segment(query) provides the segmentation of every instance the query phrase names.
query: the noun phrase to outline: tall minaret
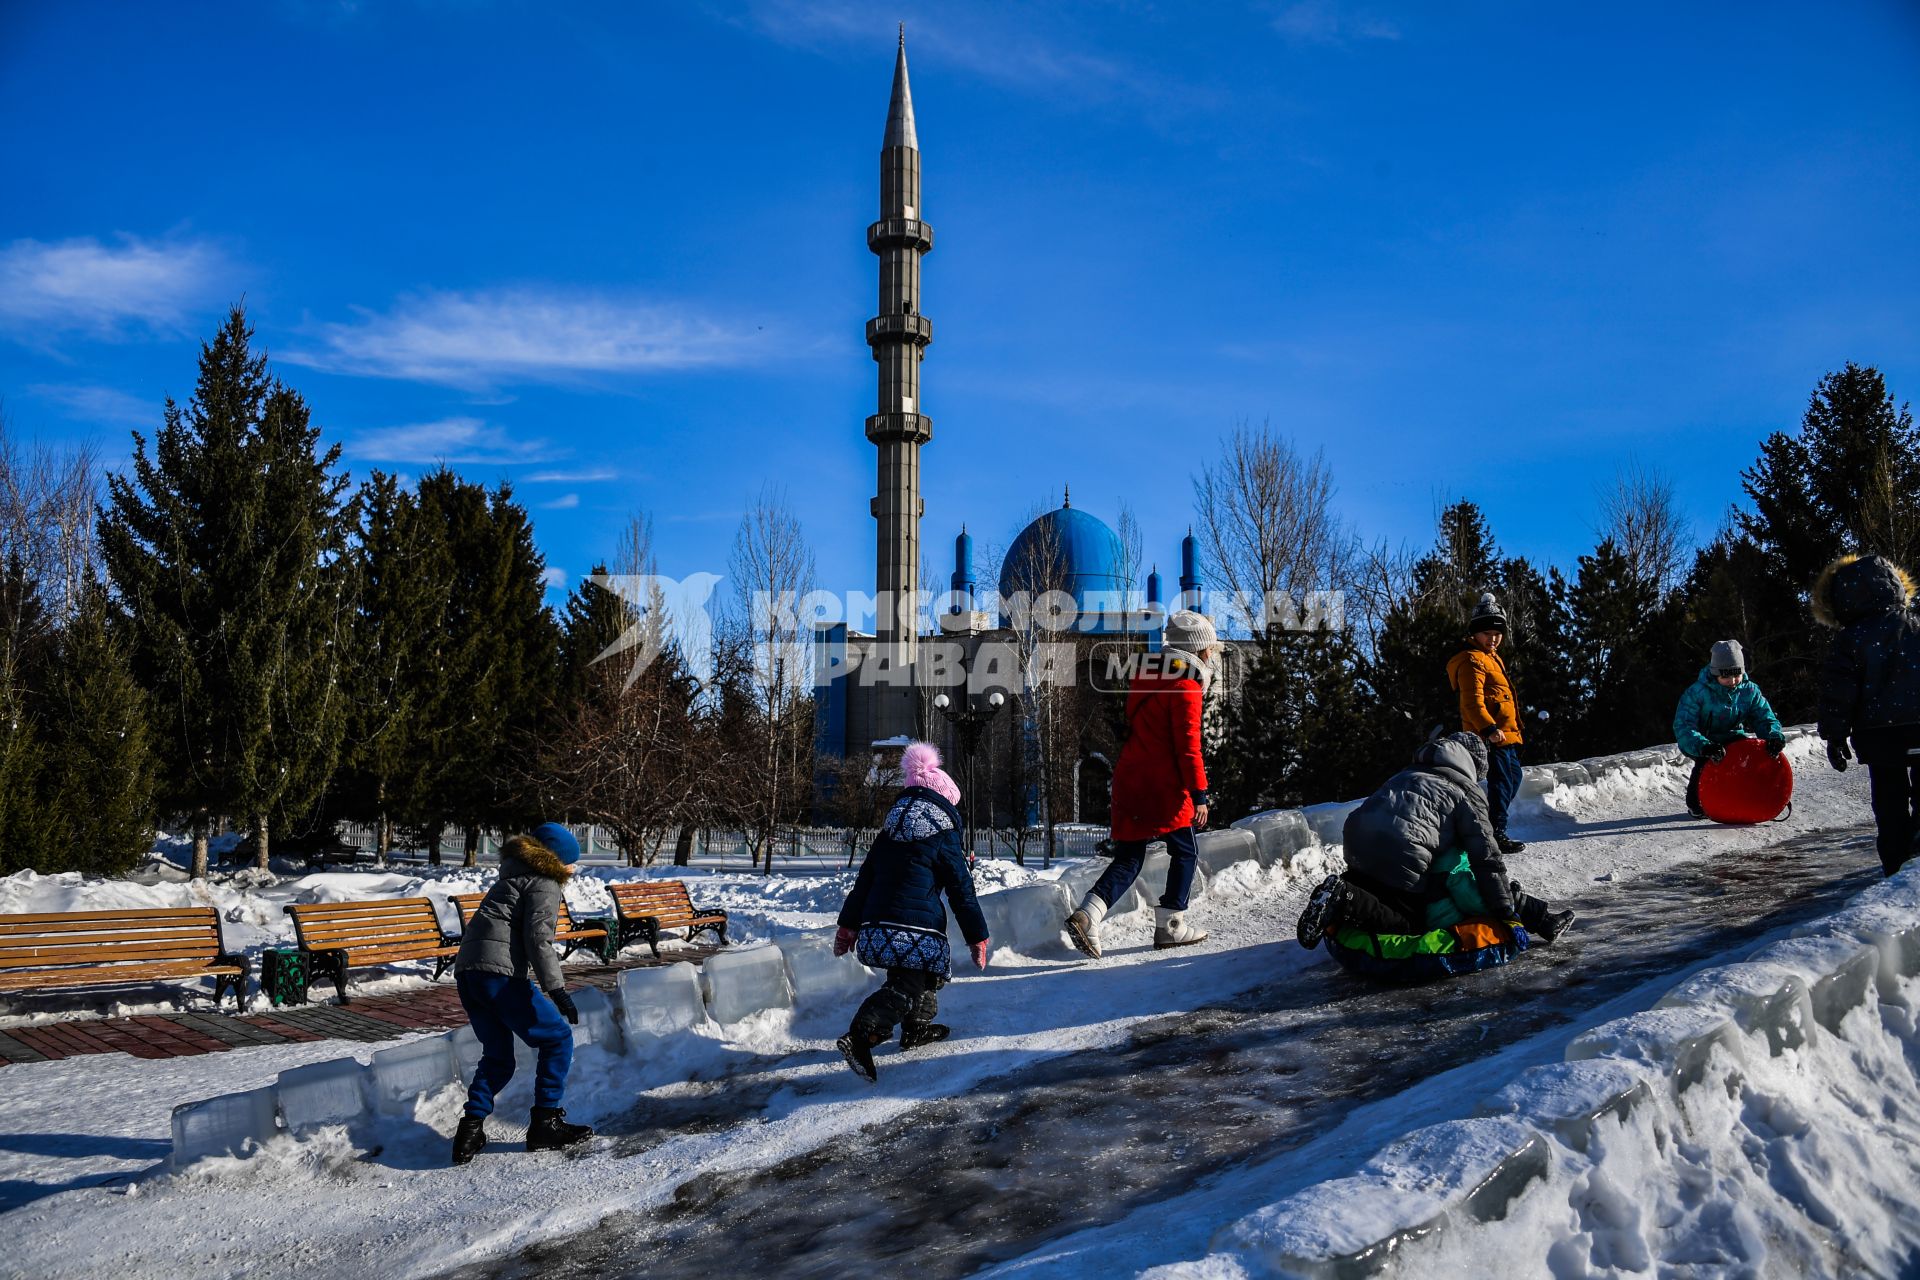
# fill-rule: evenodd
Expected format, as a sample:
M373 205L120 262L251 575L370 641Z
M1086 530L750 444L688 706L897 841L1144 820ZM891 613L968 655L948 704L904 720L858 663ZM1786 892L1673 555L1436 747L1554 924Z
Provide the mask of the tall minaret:
M921 218L921 172L902 26L881 158L880 217L867 230L869 248L880 258L879 310L865 330L878 370L878 411L866 420L866 435L878 447L878 491L870 506L877 523L876 594L882 603L875 649L903 681L898 687L876 689L875 737L917 733L914 702L903 680L910 675L915 646L915 615L920 549L919 524L924 505L920 495L920 446L931 438L932 421L920 411L920 362L931 337L931 324L920 312L920 259L932 246L932 230Z

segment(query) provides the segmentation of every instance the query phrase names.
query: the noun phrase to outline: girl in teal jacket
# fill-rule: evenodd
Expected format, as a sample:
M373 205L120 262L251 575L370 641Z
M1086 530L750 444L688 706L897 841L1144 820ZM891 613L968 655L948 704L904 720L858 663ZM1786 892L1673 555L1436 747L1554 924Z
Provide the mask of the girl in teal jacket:
M1675 714L1674 731L1680 751L1695 761L1686 792L1687 809L1692 816L1705 817L1699 802L1699 780L1704 765L1724 758L1726 744L1743 737L1764 738L1768 751L1777 756L1785 747L1785 732L1761 690L1746 677L1743 651L1737 641L1727 640L1714 644L1709 663L1682 695Z

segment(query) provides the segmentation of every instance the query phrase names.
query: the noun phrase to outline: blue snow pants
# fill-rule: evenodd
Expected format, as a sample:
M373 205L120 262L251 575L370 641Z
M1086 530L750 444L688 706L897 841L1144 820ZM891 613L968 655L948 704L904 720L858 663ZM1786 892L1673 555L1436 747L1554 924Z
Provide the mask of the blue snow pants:
M515 1037L537 1050L534 1106L559 1108L573 1057L573 1030L551 1000L530 981L492 973L469 971L456 974L458 994L483 1051L469 1089L465 1115L484 1118L493 1112L495 1096L515 1075Z
M1163 833L1170 860L1165 889L1158 905L1173 910L1184 910L1188 905L1197 859L1197 848L1193 827L1189 826ZM1115 854L1109 865L1093 888L1093 893L1110 906L1118 902L1132 886L1141 871L1149 841L1114 841Z
M1487 783L1491 824L1496 833L1507 834L1509 809L1522 784L1523 776L1519 747L1515 745L1489 745L1489 774Z

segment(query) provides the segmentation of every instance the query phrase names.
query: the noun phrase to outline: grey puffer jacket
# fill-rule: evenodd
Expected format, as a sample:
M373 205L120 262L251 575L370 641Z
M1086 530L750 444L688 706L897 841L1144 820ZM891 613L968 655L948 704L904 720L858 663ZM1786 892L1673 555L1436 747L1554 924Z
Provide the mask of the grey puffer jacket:
M573 873L555 854L529 836L515 836L503 848L500 874L466 927L454 965L456 974L471 971L529 979L546 992L564 987L563 971L553 948L563 884Z
M1416 751L1411 767L1392 777L1347 818L1344 830L1344 855L1349 868L1390 889L1426 897L1443 895L1444 887L1432 879L1433 862L1444 851L1463 850L1469 858L1480 893L1491 914L1502 919L1513 918L1514 908L1505 865L1491 831L1486 797L1479 785L1475 757L1467 745L1453 736L1425 744Z
M1844 556L1830 564L1812 588L1812 607L1818 621L1837 630L1822 670L1818 726L1820 736L1829 742L1851 738L1863 759L1873 755L1875 731L1920 723L1920 617L1912 608L1914 589L1911 579L1898 566L1879 556Z

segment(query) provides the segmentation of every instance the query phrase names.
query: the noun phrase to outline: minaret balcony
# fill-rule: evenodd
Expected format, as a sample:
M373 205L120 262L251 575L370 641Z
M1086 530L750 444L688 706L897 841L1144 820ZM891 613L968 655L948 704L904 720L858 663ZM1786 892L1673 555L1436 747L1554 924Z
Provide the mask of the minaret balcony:
M890 217L873 223L867 230L867 240L870 250L877 254L891 248L911 248L923 253L930 252L933 242L933 231L928 223L914 218Z
M932 422L930 417L915 412L895 411L871 415L866 420L865 427L867 438L875 444L894 443L925 444L932 437Z
M911 344L923 348L931 342L932 326L930 319L916 313L896 313L879 316L869 320L866 326L866 341L877 351L883 345Z

